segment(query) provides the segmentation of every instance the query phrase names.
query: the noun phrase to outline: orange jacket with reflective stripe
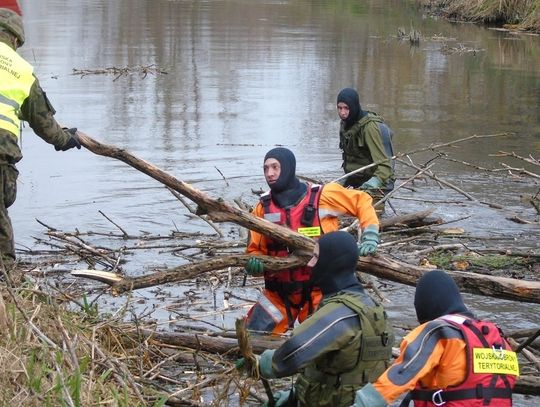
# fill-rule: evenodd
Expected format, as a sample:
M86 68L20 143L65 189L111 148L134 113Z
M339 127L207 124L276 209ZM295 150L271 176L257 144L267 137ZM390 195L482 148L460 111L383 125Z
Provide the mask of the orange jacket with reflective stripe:
M370 195L362 191L351 189L347 189L336 183L331 183L324 185L319 199L318 212L322 232L325 233L338 230L339 225L337 217L347 215L356 217L359 221L362 230L369 225L376 225L378 228L379 222L376 213L372 205L372 199ZM246 253L266 255L268 254L267 244L268 240L264 235L254 231L250 231L250 237ZM264 209L260 201L255 207L252 213L260 218L264 218Z

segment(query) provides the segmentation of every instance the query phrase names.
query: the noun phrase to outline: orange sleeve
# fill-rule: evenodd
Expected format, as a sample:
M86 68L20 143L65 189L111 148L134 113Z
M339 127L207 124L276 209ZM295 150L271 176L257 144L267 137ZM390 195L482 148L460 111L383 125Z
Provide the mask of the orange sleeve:
M379 226L379 222L375 210L372 205L372 198L368 193L358 190L345 188L336 183L330 183L325 185L321 193L319 204L319 215L322 220L325 216L336 217L347 215L354 216L357 218L362 229L369 225L374 225ZM329 233L329 230L324 231Z
M266 241L265 236L255 231L251 230L249 232L249 238L246 253L250 254L259 255L264 255L268 254ZM264 210L260 201L255 207L252 212L253 215L263 219L264 216Z
M461 383L465 379L466 371L466 363L465 342L459 338L447 338L441 337L434 341L430 337L433 328L426 323L416 328L403 339L400 348L400 355L391 366L372 385L389 404L396 400L401 394L413 390L418 383L427 388L444 388Z

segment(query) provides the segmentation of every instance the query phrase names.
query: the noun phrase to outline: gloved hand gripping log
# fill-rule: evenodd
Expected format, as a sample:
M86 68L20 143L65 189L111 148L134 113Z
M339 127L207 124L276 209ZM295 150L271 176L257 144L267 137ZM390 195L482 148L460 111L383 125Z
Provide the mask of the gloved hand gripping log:
M261 371L261 361L262 355L260 356L254 354L249 340L249 334L246 328L244 318L238 318L236 321L236 332L240 353L244 356L236 361L235 366L239 369L245 369L251 377L260 379L263 384L266 393L268 397L268 406L273 407L275 406L275 402L270 385L266 375L276 377L271 374L272 370L271 366L273 350L271 356L266 355L262 363L263 369ZM262 353L264 355L266 351Z

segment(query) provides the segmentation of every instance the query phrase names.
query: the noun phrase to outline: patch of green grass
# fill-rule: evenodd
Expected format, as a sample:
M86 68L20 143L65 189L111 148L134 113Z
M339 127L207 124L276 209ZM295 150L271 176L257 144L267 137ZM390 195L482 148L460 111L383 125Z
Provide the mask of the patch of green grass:
M448 269L452 261L452 259L453 253L448 251L441 250L437 250L428 255L427 258L430 263L433 264L442 269Z
M452 252L448 251L436 251L428 256L428 261L440 268L445 269L455 269L454 263L461 263L465 262L469 265L466 269L473 271L478 269L489 270L500 270L520 268L526 267L529 263L527 260L521 257L495 254L488 254L480 256L475 254L473 255L456 255Z
M517 266L523 266L527 264L522 258L518 257L513 257L501 255L484 255L484 256L468 258L466 256L462 256L474 266L480 267L484 267L490 269L502 269L511 268Z

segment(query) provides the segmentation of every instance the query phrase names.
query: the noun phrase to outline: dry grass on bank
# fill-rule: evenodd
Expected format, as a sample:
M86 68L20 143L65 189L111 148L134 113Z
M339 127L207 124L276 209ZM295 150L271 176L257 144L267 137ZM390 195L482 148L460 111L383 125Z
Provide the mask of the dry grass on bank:
M16 270L11 270L6 284L4 272L0 273L4 280L0 286L0 405L41 406L136 406L141 405L160 406L165 402L156 394L152 394L136 384L120 358L115 357L114 340L108 333L107 324L96 321L94 310L82 304L83 312L70 312L57 299L51 297L18 275Z
M250 389L257 384L251 379L242 380L230 356L224 356L200 349L200 343L195 344L197 349L181 344L167 343L154 338L155 325L127 312L128 296L126 305L112 315L100 313L96 305L91 303L75 289L72 294L25 277L36 265L18 265L6 274L0 260L0 406L78 407L111 406L127 407L150 406L199 407L204 405L229 406L238 404L239 396L233 396L233 404L229 402L230 394L242 394L242 400L249 398L260 400L257 391ZM132 315L130 322L126 322L126 315Z
M540 0L436 0L421 0L423 4L428 7L433 11L437 11L450 18L486 23L505 24L512 25L513 29L525 30L540 33Z

